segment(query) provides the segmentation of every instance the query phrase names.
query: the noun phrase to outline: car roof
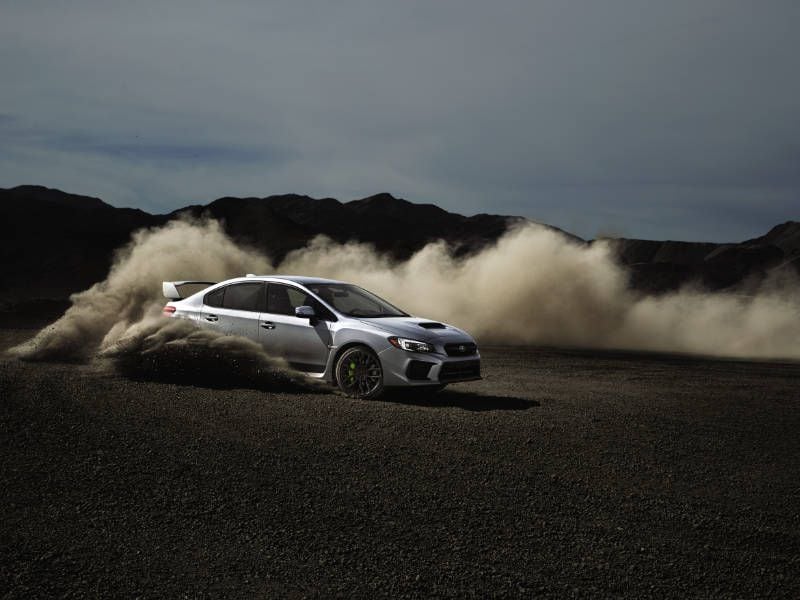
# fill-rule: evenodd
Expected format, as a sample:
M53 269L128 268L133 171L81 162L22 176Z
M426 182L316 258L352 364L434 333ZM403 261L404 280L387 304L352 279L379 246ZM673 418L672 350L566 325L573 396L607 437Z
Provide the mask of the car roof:
M281 280L296 283L302 285L308 285L328 283L333 284L341 284L346 282L344 282L337 280L323 278L291 275L253 275L247 274L246 279L273 280Z

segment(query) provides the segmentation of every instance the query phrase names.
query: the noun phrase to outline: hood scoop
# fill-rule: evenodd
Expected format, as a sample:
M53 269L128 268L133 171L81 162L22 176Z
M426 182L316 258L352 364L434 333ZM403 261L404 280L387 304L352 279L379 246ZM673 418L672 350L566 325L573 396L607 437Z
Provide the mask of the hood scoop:
M438 322L421 322L417 324L422 328L429 329L444 329L447 327L443 324Z

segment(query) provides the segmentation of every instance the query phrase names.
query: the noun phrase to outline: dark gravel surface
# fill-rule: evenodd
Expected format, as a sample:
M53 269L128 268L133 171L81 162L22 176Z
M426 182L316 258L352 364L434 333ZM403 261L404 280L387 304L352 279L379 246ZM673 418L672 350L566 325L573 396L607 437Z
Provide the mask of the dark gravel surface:
M90 365L38 364L0 360L0 450L2 497L0 528L0 597L437 597L800 597L800 426L800 365L707 360L637 354L491 348L484 350L485 381L457 386L429 399L410 392L375 402L353 401L333 393L287 389L275 393L251 386L223 389L172 382L129 379L102 362ZM0 346L6 347L32 332L1 331Z

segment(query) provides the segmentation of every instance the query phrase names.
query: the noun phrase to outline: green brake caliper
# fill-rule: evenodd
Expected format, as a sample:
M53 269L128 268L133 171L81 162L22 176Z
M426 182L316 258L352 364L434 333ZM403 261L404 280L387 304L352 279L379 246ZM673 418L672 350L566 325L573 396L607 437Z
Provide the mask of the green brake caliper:
M353 360L349 364L349 374L348 372L349 380L349 384L353 384L355 380L355 376L356 364Z

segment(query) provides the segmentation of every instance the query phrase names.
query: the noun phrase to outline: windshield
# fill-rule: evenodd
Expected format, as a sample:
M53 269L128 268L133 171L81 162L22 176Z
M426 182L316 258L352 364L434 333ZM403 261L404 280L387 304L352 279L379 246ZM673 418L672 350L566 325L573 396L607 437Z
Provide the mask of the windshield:
M341 284L326 283L306 285L306 287L342 314L354 317L376 318L409 316L409 315L368 291L352 284Z

